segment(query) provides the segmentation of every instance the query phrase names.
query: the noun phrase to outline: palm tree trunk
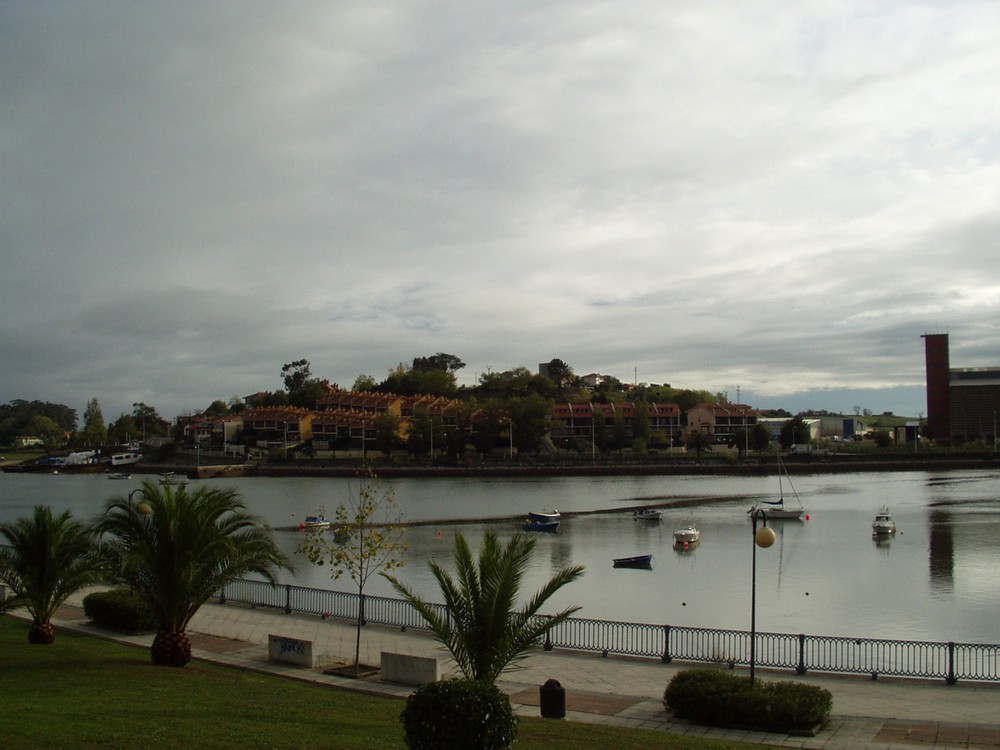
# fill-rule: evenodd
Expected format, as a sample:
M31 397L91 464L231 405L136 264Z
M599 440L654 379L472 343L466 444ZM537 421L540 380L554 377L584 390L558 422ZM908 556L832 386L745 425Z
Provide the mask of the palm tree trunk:
M170 633L159 631L154 639L151 649L151 657L153 662L158 665L181 667L185 666L191 659L191 644L186 632Z
M49 622L42 623L34 621L30 627L28 633L28 639L29 643L34 644L50 645L54 642L56 635L54 626Z

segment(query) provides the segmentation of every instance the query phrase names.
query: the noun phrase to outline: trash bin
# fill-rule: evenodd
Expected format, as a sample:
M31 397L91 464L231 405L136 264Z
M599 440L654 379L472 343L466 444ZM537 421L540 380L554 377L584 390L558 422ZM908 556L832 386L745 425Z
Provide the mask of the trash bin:
M565 717L566 709L565 690L557 680L549 679L540 688L540 713L543 718L550 718L561 719Z

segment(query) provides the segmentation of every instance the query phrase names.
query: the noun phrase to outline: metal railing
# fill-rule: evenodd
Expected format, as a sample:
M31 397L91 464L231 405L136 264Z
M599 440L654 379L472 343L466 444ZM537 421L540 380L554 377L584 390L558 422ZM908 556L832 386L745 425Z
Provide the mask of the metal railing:
M869 675L874 680L880 675L944 680L951 685L960 680L1000 682L1000 644L973 644L950 642L912 641L756 632L755 659L757 667L793 670L800 675L810 671ZM658 659L664 663L678 661L724 664L732 668L750 663L750 632L743 631L647 624L570 617L551 630L543 647ZM362 623L425 631L431 630L420 614L404 599L347 593L239 578L216 594L220 602L232 601L250 605L279 608L288 614L295 612L355 621L362 605ZM445 618L448 610L441 604L430 604Z

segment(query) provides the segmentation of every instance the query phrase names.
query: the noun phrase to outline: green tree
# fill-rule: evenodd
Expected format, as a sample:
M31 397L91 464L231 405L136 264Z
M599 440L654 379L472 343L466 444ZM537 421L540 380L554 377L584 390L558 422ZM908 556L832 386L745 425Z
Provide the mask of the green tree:
M639 398L634 401L633 405L634 413L632 427L632 436L636 439L648 439L650 435L650 427L649 406L645 399Z
M304 358L282 366L282 376L286 391L289 405L306 408L315 408L317 400L322 396L328 386L328 381L312 378L310 363Z
M751 430L750 441L751 448L760 451L767 450L770 446L772 437L771 432L764 424L757 423Z
M74 432L77 426L77 418L76 411L64 405L38 401L28 401L17 399L0 406L0 445L11 445L17 436L27 434L36 434L28 428L31 421L35 416L46 417L59 428L60 434L64 435Z
M561 359L555 358L550 361L547 365L547 376L554 383L557 394L562 393L564 388L574 376L572 368Z
M474 397L470 397L464 400L457 401L450 405L447 410L454 421L454 428L448 431L447 440L449 455L459 458L464 456L467 446L471 439L474 427L473 421L480 408L478 400Z
M442 453L446 448L446 437L441 418L430 414L427 408L423 407L414 408L413 419L407 437L407 449L410 454L421 457L434 453Z
M370 577L377 571L391 571L404 565L401 556L406 548L404 536L406 530L400 524L402 520L391 491L382 491L378 477L370 468L366 468L356 497L338 506L331 528L332 540L326 530L318 528L308 530L305 539L298 550L316 565L331 565L331 575L335 581L346 573L357 587L359 602L356 622L355 673L359 672L361 629L365 622L365 608L364 589Z
M465 363L457 356L450 354L440 352L434 355L426 357L418 357L413 359L412 369L418 371L438 371L450 373L454 373L465 367Z
M537 394L533 394L522 398L511 399L509 406L510 413L513 424L513 442L518 451L525 451L538 452L543 438L548 431L553 407L552 402Z
M694 450L697 458L700 458L703 451L712 451L712 441L710 436L706 433L699 430L692 430L685 436L684 441L685 446L688 451Z
M143 440L150 436L159 436L164 434L163 421L155 408L142 402L133 403L133 419L140 430Z
M373 376L365 374L359 374L356 379L352 387L352 391L359 392L366 392L374 390L377 384Z
M500 399L492 397L484 400L480 408L473 416L473 434L472 438L475 449L482 454L491 454L501 443L501 437L509 421L509 414Z
M398 417L390 411L386 410L377 414L373 419L373 423L376 433L375 443L377 448L382 451L387 458L398 445L400 441L399 436L400 421Z
M224 400L215 400L203 411L204 415L209 417L222 416L229 414L230 410L229 406Z
M0 536L7 546L0 549L0 580L11 589L13 596L4 607L24 606L33 619L27 636L30 643L51 644L55 639L55 630L50 621L54 612L71 594L97 581L100 576L99 560L90 532L67 511L55 517L49 507L36 506L32 517L0 524Z
M257 574L274 584L277 569L292 569L288 559L275 543L272 530L262 519L248 512L240 495L233 489L202 487L190 494L184 485L146 481L138 492L134 491L127 497L112 498L95 524L96 531L106 538L103 551L107 559L113 562L119 576L134 586L138 594L147 601L158 619L158 630L151 648L152 661L158 665L183 666L191 659L191 645L186 633L189 622L201 606L228 583L247 574Z
M64 430L52 419L46 416L40 415L34 415L30 420L27 426L27 430L28 434L41 439L46 450L50 451L64 445L66 441L66 436Z
M801 415L797 415L785 422L781 427L779 440L782 447L786 449L795 444L803 444L811 442L809 427L805 423L804 419Z
M86 446L100 446L106 442L108 434L101 408L97 399L93 398L89 401L84 413L84 426L78 437L81 443Z
M612 447L620 451L624 449L628 443L628 426L626 422L624 412L620 409L616 409L613 416L612 431Z
M138 438L139 434L139 430L132 416L122 413L117 419L108 426L108 437L110 441L119 444L127 443Z
M873 432L873 437L876 447L881 448L888 448L892 443L892 437L890 431L883 429L878 429Z
M560 588L584 575L583 566L570 566L562 568L520 608L516 608L522 582L534 549L535 539L517 533L503 547L493 532L486 532L479 550L478 560L474 558L466 540L459 532L455 536L454 564L457 580L431 559L427 564L437 581L444 599L446 614L441 614L394 577L385 575L397 592L409 602L427 622L434 634L451 653L459 668L467 678L494 683L505 669L523 658L553 628L578 611L580 607L570 607L551 617L540 616L540 609Z

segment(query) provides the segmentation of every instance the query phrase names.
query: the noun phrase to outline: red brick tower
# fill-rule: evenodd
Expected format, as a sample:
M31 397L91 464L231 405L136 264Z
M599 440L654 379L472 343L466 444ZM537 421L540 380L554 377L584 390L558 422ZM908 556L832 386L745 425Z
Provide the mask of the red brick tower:
M949 394L950 380L950 367L948 334L924 334L925 346L927 409L927 425L928 437L942 444L949 444L951 439Z

